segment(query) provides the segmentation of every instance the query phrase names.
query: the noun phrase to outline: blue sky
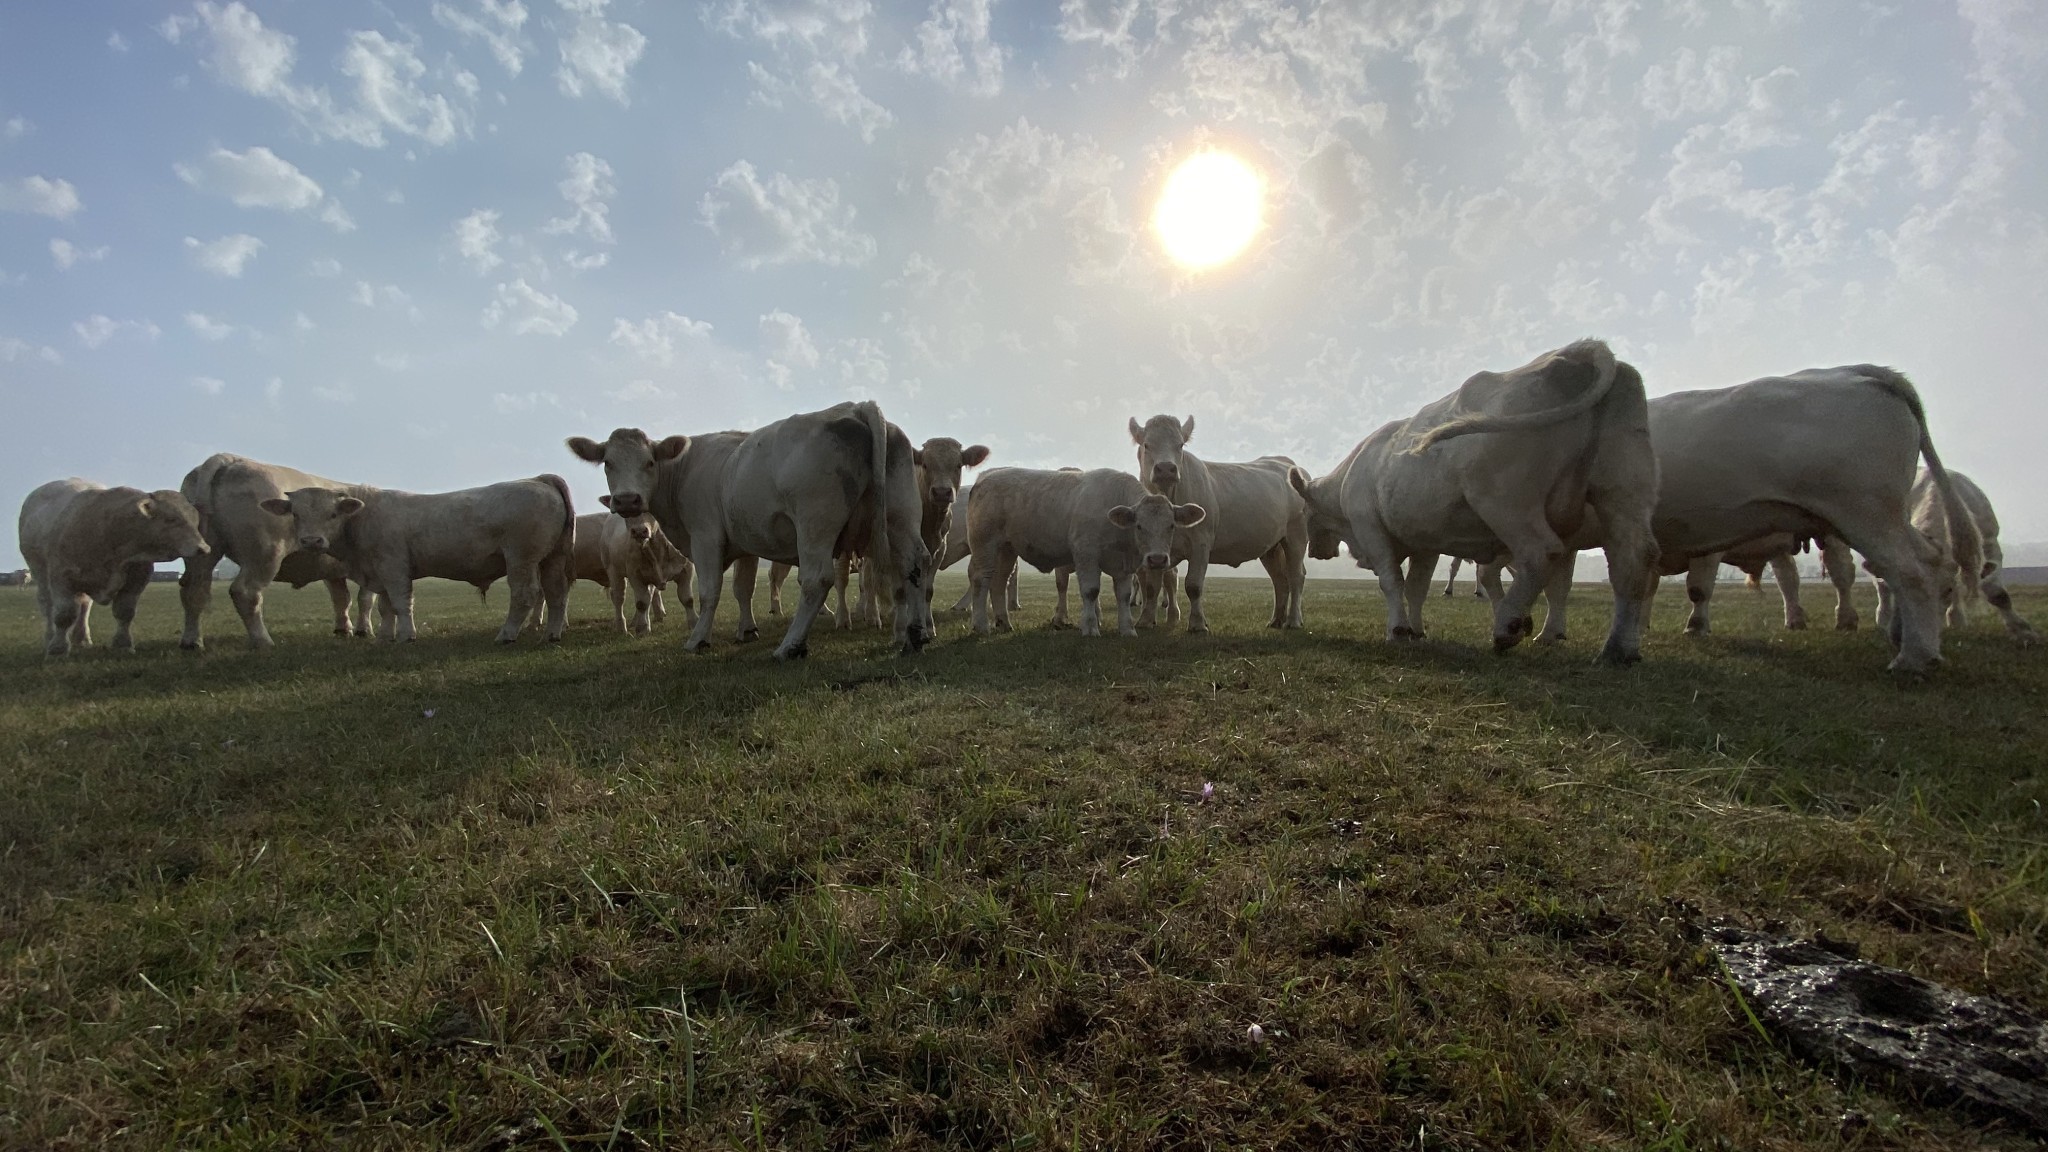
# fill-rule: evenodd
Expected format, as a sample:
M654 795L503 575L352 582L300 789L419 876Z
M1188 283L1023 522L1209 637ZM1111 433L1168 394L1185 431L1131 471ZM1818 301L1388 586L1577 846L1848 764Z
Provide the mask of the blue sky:
M658 434L738 427L869 395L912 434L989 443L999 464L1129 466L1126 417L1195 413L1196 449L1221 460L1281 451L1320 471L1367 433L1486 368L1506 368L1580 336L1601 335L1642 368L1653 394L1838 363L1889 362L1920 383L1943 457L1989 490L2011 540L2048 540L2047 397L2037 383L2048 347L2047 9L2032 0L1910 4L1449 0L1333 4L796 0L447 0L426 4L256 0L246 3L12 4L0 15L0 504L60 475L167 488L213 450L235 451L344 479L428 491L556 470L591 509L603 483L560 440L634 424ZM1242 257L1197 275L1174 266L1145 226L1168 172L1201 148L1230 149L1266 179L1266 225ZM10 517L0 532L0 567L18 564Z

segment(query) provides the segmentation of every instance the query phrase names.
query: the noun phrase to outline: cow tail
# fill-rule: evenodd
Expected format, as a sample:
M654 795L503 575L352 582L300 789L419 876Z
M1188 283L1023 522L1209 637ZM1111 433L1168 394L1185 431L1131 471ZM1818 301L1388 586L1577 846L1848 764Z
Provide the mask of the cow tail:
M887 517L889 500L888 485L888 426L877 404L872 400L858 402L856 409L861 419L868 425L871 436L871 459L873 514L868 556L874 563L878 574L895 571L895 560L891 554Z
M567 564L573 555L576 514L570 492L565 480L557 474L540 474L537 479L552 486L560 496L563 507L563 525L559 534L555 551Z
M1590 361L1596 372L1596 380L1583 394L1564 405L1532 413L1501 415L1478 413L1458 417L1435 427L1422 436L1407 450L1408 454L1419 454L1440 441L1464 435L1542 428L1570 419L1591 410L1603 400L1612 387L1617 375L1617 360L1605 341L1589 339L1577 342L1552 354L1552 359L1576 359Z
M1920 429L1919 449L1942 502L1948 537L1946 544L1958 568L1961 585L1956 594L1965 603L1978 596L1984 561L1984 549L1980 530L1935 450L1927 425L1924 409L1916 388L1901 372L1880 366L1864 365L1855 369L1864 377L1907 405Z

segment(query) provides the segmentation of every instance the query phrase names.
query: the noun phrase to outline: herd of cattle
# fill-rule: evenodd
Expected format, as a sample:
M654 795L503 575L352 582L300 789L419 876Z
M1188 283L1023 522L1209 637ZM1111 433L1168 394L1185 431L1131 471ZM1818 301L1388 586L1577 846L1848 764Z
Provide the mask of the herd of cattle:
M1010 624L1018 562L1060 574L1059 622L1065 622L1067 575L1078 580L1082 634L1102 632L1102 578L1110 578L1119 632L1180 615L1173 584L1179 564L1189 632L1207 631L1203 602L1208 566L1260 561L1273 581L1273 628L1301 628L1305 557L1333 558L1340 542L1380 580L1390 639L1421 638L1423 607L1441 554L1475 563L1493 606L1493 645L1504 651L1535 631L1530 613L1540 592L1550 608L1540 639L1561 640L1577 551L1603 548L1615 602L1602 662L1634 663L1659 576L1687 573L1694 631L1705 631L1714 572L1725 561L1756 575L1771 565L1785 593L1787 627L1803 627L1793 556L1815 541L1841 594L1836 626L1854 628L1852 547L1879 583L1879 626L1894 648L1893 670L1922 673L1940 661L1941 632L1981 593L2023 644L2036 638L2000 584L1996 517L1981 491L1937 456L1917 391L1899 372L1868 365L1821 369L1647 400L1641 375L1598 340L1579 341L1505 373L1479 372L1454 392L1370 434L1329 474L1315 478L1284 455L1228 464L1189 452L1194 418L1130 420L1138 470L989 468L966 490L961 473L986 461L988 448L937 437L917 447L869 401L791 416L759 429L653 439L635 427L566 442L576 457L604 468L607 511L576 516L566 483L554 474L432 495L341 482L228 454L211 456L171 492L105 487L78 479L49 482L24 500L19 530L54 656L87 642L91 603L111 604L119 649L133 648L132 618L155 563L183 558L184 648L197 649L216 565L225 557L240 566L229 590L253 646L269 646L261 599L272 582L329 587L336 634L368 635L373 602L384 638L413 639L413 582L429 576L511 589L501 642L534 625L559 640L574 579L607 585L619 628L643 634L672 582L690 623L689 651L707 646L728 567L733 571L740 640L757 636L752 597L760 560L771 562L771 611L792 565L800 594L777 658L804 656L808 632L836 586L838 625L880 620L886 596L898 649L912 653L933 637L932 574L967 556L970 591L961 599L979 633ZM851 612L845 594L857 566L862 595Z

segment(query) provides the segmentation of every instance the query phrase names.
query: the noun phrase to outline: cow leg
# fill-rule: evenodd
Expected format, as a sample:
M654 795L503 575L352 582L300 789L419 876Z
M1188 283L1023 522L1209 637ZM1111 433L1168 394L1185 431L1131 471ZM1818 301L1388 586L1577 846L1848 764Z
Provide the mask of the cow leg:
M852 618L847 606L847 587L850 581L851 565L851 556L842 555L834 558L834 568L833 591L836 597L836 605L834 611L835 627L841 630L849 630L852 625Z
M724 561L718 550L723 544L712 545L707 543L694 553L692 557L695 573L698 614L696 622L685 641L684 648L686 652L700 652L709 646L710 634L714 625L716 608L721 597L724 573Z
M1455 582L1460 567L1463 562L1460 557L1452 557L1442 595L1448 597L1453 595Z
M1187 601L1187 631L1191 634L1206 634L1209 630L1202 602L1205 590L1206 572L1209 561L1208 548L1197 543L1190 549L1187 559L1187 569L1182 585Z
M91 642L87 620L91 607L91 599L83 594L71 592L67 586L60 585L49 589L49 615L45 650L48 655L67 656L73 646L88 646Z
M1085 637L1092 637L1101 635L1101 569L1093 562L1076 562L1075 575L1081 602L1080 617L1080 634Z
M1439 553L1419 553L1409 558L1403 584L1405 606L1412 638L1419 639L1427 636L1422 624L1423 612L1433 580Z
M1499 561L1475 565L1475 594L1491 603L1498 603L1504 598L1505 594L1500 578L1504 566Z
M1306 626L1303 613L1305 594L1307 547L1307 536L1304 530L1290 533L1287 538L1284 553L1289 573L1290 601L1288 620L1285 627L1292 629L1301 629Z
M1161 585L1164 610L1164 618L1169 628L1181 620L1181 611L1176 594L1176 586L1180 582L1179 569L1171 564L1163 575Z
M1808 621L1800 599L1800 578L1795 559L1789 555L1782 555L1771 558L1770 565L1776 582L1781 591L1784 602L1785 625L1788 630L1803 630L1807 628Z
M631 623L630 634L637 636L646 636L651 629L650 616L650 608L654 596L658 595L658 586L649 583L636 574L627 577L627 583L632 591L635 605L635 613Z
M634 629L629 627L624 610L624 605L627 583L626 574L621 571L607 573L607 589L614 611L614 628L623 633L631 635L638 634Z
M1276 629L1288 626L1288 607L1291 590L1291 583L1282 541L1277 543L1259 558L1267 573L1273 589L1274 607L1267 627Z
M184 561L184 570L179 581L181 605L184 611L184 629L180 639L180 648L188 650L199 650L203 645L201 630L201 618L210 603L215 570L224 553L218 542L210 541L209 553Z
M1837 591L1837 601L1835 617L1835 629L1842 631L1852 631L1858 629L1859 621L1853 598L1855 571L1853 552L1847 543L1832 535L1822 537L1820 548L1823 565L1829 579Z
M769 584L769 610L771 615L779 617L782 613L781 593L783 585L792 567L788 563L773 562L770 569Z
M869 564L864 562L860 574L860 593L856 610L869 626L880 629L882 625L879 603L879 588L882 578L881 572L871 572Z
M1519 644L1522 639L1534 631L1531 612L1536 598L1546 587L1555 565L1562 562L1568 550L1546 524L1522 525L1515 539L1501 532L1503 543L1508 544L1515 578L1505 596L1494 604L1494 648L1497 653L1503 653ZM1489 518L1490 523L1499 524L1505 520ZM1480 512L1484 517L1487 511L1481 507Z
M760 561L756 556L741 556L733 562L733 578L734 590L739 612L739 621L735 639L740 642L750 642L759 638L759 630L752 606L756 580Z
M2004 587L1996 571L1992 575L1983 579L1980 585L1985 599L2002 617L2009 636L2023 646L2031 646L2040 642L2040 636L2032 626L2015 612L2009 592Z
M391 638L396 643L409 643L418 639L414 616L414 597L413 580L406 565L384 570L382 581L394 620Z
M970 554L967 597L971 613L971 627L976 634L985 635L991 633L990 606L991 581L995 584L998 613L1007 616L1000 590L1005 572L998 557L984 557L978 554Z
M1137 632L1133 618L1134 614L1131 602L1134 585L1133 575L1128 573L1112 575L1112 593L1117 602L1119 635L1129 637L1135 636Z
M797 578L801 598L785 636L773 653L777 660L800 659L808 655L807 640L808 632L819 613L823 610L835 584L835 560L830 539L807 542L799 540Z
M150 581L154 565L143 563L128 566L124 572L121 585L111 598L111 611L116 623L116 630L111 644L112 650L132 652L134 648L133 621L141 595Z
M1149 570L1142 570L1138 575L1132 590L1133 597L1140 601L1141 610L1136 623L1149 629L1157 624L1161 582L1157 573Z
M62 634L55 625L54 600L46 573L42 571L32 571L31 576L34 584L39 615L45 626L43 642L47 654L62 655L66 652L53 650L52 645Z
M1874 509L1860 522L1837 513L1833 524L1851 546L1865 555L1867 568L1884 584L1888 584L1893 605L1885 631L1897 651L1889 670L1916 674L1930 671L1940 663L1941 606L1936 566L1942 558L1940 550L1901 518Z
M346 579L336 578L323 581L329 594L334 621L333 635L346 637L351 634L351 623L349 619L350 595Z
M973 600L973 588L970 576L969 586L952 606L949 611L956 613L964 611L971 611Z
M1575 576L1577 550L1568 550L1562 560L1554 565L1544 590L1546 616L1543 628L1536 639L1536 643L1548 645L1561 643L1567 639L1567 607L1569 595Z
M1056 567L1054 574L1057 594L1056 609L1052 622L1055 627L1073 627L1068 611L1068 600L1069 582L1074 570L1072 565Z
M1710 606L1721 561L1722 553L1713 553L1708 555L1693 558L1688 565L1686 581L1687 597L1693 608L1683 628L1687 634L1706 635L1711 631Z
M355 618L353 634L358 637L371 637L373 629L372 613L376 603L375 593L365 584L358 583L355 595Z
M667 615L663 586L659 583L652 583L647 586L652 623L664 623Z
M1021 610L1020 583L1019 572L1013 568L1009 575L1007 582L1007 606L1011 611Z
M262 615L263 591L272 583L284 555L279 551L254 557L242 564L241 570L230 584L230 597L245 625L249 646L263 650L274 645Z
M516 640L529 616L538 608L541 599L539 567L537 563L522 563L508 560L507 571L508 596L509 604L506 618L496 639L501 643L512 643Z

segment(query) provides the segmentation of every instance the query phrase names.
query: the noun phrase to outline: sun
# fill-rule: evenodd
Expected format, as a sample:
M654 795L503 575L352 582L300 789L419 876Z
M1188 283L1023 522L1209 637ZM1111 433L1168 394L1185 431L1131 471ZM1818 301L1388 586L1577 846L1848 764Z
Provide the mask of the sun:
M1170 256L1184 266L1197 269L1217 266L1240 254L1262 225L1263 182L1253 169L1235 156L1223 151L1203 151L1184 161L1170 176L1153 215L1152 226Z

